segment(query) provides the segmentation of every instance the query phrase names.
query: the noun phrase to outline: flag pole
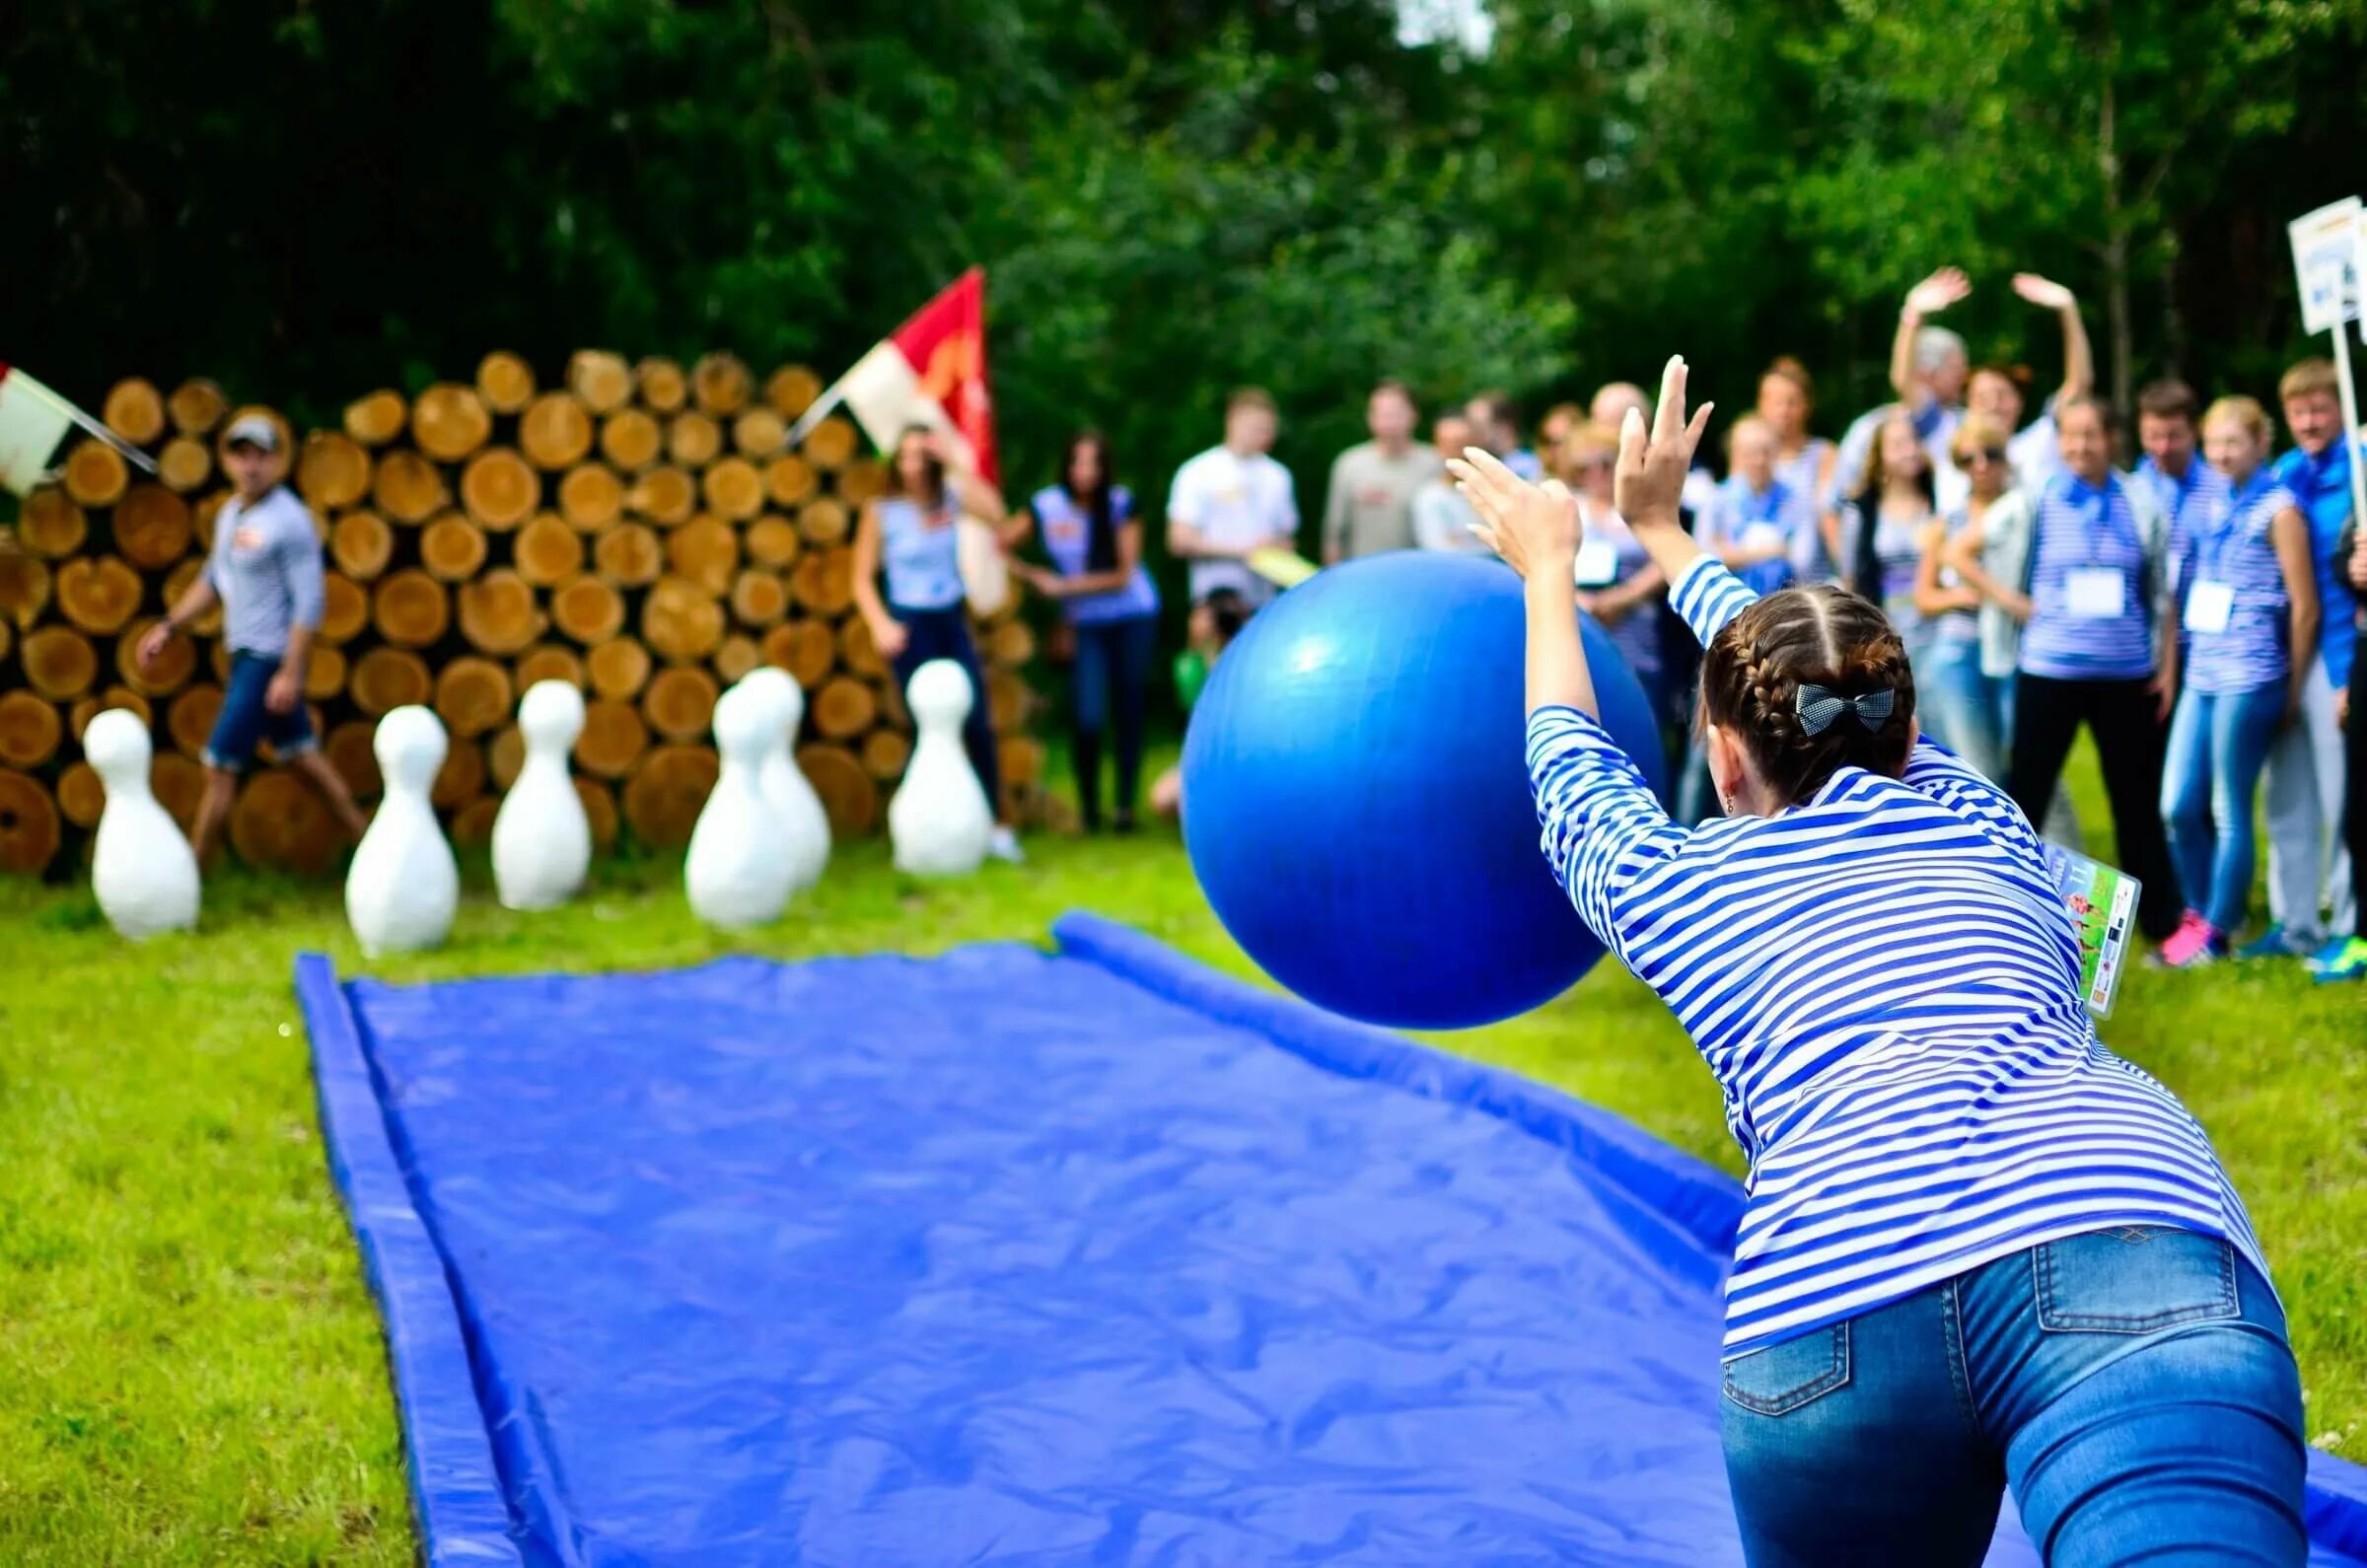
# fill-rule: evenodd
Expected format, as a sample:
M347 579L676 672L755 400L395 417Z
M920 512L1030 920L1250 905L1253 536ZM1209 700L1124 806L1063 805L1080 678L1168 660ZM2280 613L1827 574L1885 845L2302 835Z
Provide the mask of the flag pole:
M102 423L86 413L70 400L27 376L29 387L45 395L76 425L92 436L106 443L130 462L152 476L159 473L158 467L150 458Z
M2367 527L2367 466L2362 463L2362 445L2359 434L2359 413L2353 385L2348 336L2351 320L2335 321L2332 333L2345 447L2354 518L2362 520L2361 527ZM2354 292L2350 304L2355 320L2367 324L2367 303Z

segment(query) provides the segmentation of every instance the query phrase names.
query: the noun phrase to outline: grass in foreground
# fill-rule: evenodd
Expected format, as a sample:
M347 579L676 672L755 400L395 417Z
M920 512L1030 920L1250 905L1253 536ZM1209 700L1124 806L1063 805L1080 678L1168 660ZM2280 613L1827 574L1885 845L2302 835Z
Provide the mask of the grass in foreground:
M690 918L673 860L604 864L594 892L565 910L528 917L499 909L481 865L465 868L466 895L451 944L439 953L369 962L352 944L337 888L224 875L209 883L203 931L132 949L108 932L86 891L0 881L0 1562L409 1562L415 1551L379 1328L320 1149L305 1044L288 980L298 951L326 951L342 972L407 980L492 973L674 966L743 950L784 957L940 948L979 939L1039 940L1060 911L1083 906L1122 919L1230 973L1255 975L1207 910L1172 834L1130 841L1036 839L1027 868L993 867L966 884L919 886L894 873L881 844L841 845L820 894L765 933L726 939ZM2251 1204L2291 1316L2319 1445L2367 1460L2367 991L2310 987L2293 964L2130 976L2107 1039L2172 1084L2206 1123ZM1739 1169L1709 1075L1654 997L1606 964L1560 1001L1527 1018L1440 1042L1562 1087L1732 1171ZM2082 815L2102 822L2090 769L2082 776Z

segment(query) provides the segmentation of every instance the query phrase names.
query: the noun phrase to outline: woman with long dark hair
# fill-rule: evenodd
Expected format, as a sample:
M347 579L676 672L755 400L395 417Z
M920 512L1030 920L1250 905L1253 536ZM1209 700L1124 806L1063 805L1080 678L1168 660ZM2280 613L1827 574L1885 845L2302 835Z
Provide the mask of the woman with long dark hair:
M922 664L939 659L954 659L971 678L972 703L964 727L965 748L989 802L999 816L1001 801L999 764L981 667L968 624L957 525L966 513L990 526L1002 524L1007 509L998 489L966 466L941 436L923 427L912 427L898 437L890 472L890 492L864 505L853 544L853 598L880 653L891 661L900 690ZM988 851L999 859L1016 862L1024 858L1013 830L998 821ZM877 585L884 568L889 595L884 601Z
M1099 431L1085 430L1072 437L1065 450L1058 482L1039 490L1015 522L1012 542L1024 540L1031 527L1040 531L1053 570L1024 565L1015 568L1033 588L1059 603L1073 637L1072 752L1082 821L1089 832L1101 827L1100 762L1105 729L1115 730L1115 797L1112 823L1119 834L1134 831L1147 679L1156 637L1159 593L1142 561L1141 526L1129 490L1113 482L1110 443Z

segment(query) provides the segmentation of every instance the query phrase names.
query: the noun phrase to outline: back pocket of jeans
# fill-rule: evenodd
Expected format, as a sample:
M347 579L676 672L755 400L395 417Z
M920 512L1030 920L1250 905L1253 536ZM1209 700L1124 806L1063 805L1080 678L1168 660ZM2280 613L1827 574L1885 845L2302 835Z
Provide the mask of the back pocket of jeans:
M1724 1364L1723 1392L1738 1405L1759 1415L1778 1416L1790 1413L1846 1385L1850 1379L1850 1343L1846 1320L1777 1343Z
M2199 1232L2151 1225L2116 1226L2038 1246L2032 1252L2039 1324L2045 1330L2144 1334L2182 1323L2234 1319L2240 1315L2234 1249L2225 1240Z

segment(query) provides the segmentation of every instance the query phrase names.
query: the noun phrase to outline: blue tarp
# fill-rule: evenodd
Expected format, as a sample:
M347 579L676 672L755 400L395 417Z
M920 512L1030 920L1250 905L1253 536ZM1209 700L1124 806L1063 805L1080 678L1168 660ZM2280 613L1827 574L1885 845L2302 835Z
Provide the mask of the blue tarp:
M435 1564L1738 1562L1717 1438L1718 1285L1740 1199L1733 1181L1603 1113L1535 1085L1237 984L1105 920L1068 916L1057 952L981 945L933 959L734 960L670 973L340 986L323 959L299 961L329 1147L385 1318L427 1556ZM2350 1467L2321 1463L2311 1493L2320 1563L2367 1559L2367 1493ZM2036 1562L2008 1514L1992 1562Z

